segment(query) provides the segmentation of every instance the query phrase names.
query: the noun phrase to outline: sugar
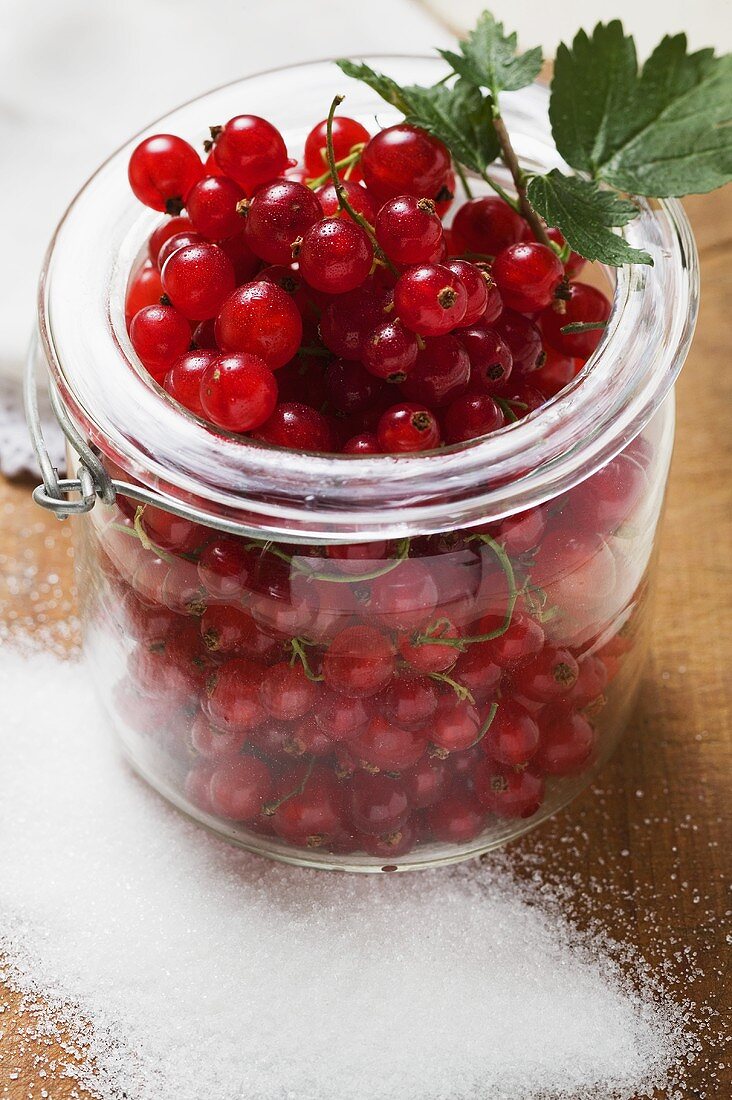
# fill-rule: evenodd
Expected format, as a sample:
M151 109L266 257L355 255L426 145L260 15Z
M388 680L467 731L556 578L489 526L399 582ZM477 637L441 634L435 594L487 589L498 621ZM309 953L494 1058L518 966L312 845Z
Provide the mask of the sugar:
M573 928L537 870L519 883L506 856L453 869L394 876L335 875L276 865L235 850L195 827L143 786L118 758L82 664L4 650L0 663L3 720L0 735L0 952L9 978L36 1014L41 1033L63 1030L80 1053L65 1070L104 1100L126 1095L132 1100L288 1100L537 1100L541 1097L630 1098L664 1085L691 1047L683 1008L665 995L641 961L628 974L607 942Z

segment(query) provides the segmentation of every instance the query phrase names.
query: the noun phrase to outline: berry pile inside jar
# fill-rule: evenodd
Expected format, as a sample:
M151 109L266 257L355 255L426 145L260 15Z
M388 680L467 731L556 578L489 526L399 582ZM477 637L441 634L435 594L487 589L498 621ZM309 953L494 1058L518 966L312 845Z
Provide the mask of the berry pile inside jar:
M421 845L470 845L566 800L564 792L604 754L597 726L644 610L645 575L620 584L615 539L645 494L653 449L641 436L591 479L548 503L463 532L376 542L309 546L234 537L120 497L99 531L110 604L130 643L125 677L116 685L116 705L125 723L166 761L169 785L188 803L239 832L334 856L368 855L388 866ZM605 294L579 278L584 265L557 230L529 224L509 195L458 199L453 159L443 142L406 122L375 132L333 110L313 128L296 163L272 122L244 114L212 128L205 161L184 139L164 134L144 140L132 154L128 177L139 200L166 215L149 238L149 257L131 277L126 304L130 339L143 366L172 399L217 430L290 450L369 455L432 451L502 430L540 407L574 378L599 342L611 306Z

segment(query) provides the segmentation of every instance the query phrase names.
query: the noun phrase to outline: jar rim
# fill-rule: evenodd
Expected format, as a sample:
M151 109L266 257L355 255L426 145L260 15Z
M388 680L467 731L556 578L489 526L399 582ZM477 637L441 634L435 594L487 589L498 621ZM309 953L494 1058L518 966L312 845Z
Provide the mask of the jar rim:
M678 200L636 200L641 212L623 231L629 243L652 253L654 267L635 265L618 269L612 313L601 342L579 375L558 395L520 421L479 440L419 454L366 456L302 454L219 434L177 407L136 363L124 322L124 292L129 273L159 215L139 206L128 191L126 167L130 153L140 139L165 128L194 140L206 132L208 121L238 113L243 99L250 113L297 88L299 102L316 89L324 106L348 81L348 110L355 118L368 119L376 112L387 126L401 116L364 85L346 79L328 59L258 73L208 93L167 114L126 143L97 170L70 205L49 247L39 291L39 327L46 358L64 404L81 431L108 461L179 507L184 503L204 512L208 521L235 522L252 535L308 541L426 534L483 522L533 506L569 488L609 460L642 429L671 388L688 352L698 312L698 261L691 228ZM521 158L544 169L564 166L550 139L547 88L534 84L508 97L503 110ZM404 82L433 83L446 72L442 59L381 54L367 59ZM294 139L286 120L281 127L288 143Z

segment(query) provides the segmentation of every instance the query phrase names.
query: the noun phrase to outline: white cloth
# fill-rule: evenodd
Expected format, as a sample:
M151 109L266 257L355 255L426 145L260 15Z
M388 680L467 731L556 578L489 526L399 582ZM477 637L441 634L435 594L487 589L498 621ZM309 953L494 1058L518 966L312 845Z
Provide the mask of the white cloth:
M218 85L259 70L313 58L374 52L425 52L448 41L447 33L412 0L372 0L348 4L335 0L190 0L0 0L0 195L0 239L3 259L0 280L0 377L19 379L34 318L37 280L44 252L56 222L75 192L102 159L150 121L184 101ZM2 401L0 409L0 444L8 454L8 425L17 420Z

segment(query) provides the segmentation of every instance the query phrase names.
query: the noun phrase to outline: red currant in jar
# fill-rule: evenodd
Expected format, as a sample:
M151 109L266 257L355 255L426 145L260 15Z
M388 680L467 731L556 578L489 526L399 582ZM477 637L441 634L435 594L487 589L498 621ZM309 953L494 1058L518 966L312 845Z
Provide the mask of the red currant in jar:
M488 303L488 291L491 284L491 279L485 268L460 259L452 259L444 262L444 266L453 272L461 281L466 291L467 297L465 313L460 322L463 327L467 328L478 322L484 316Z
M377 436L373 433L365 432L350 438L343 444L342 451L344 454L355 455L370 455L382 453Z
M530 319L510 309L504 309L494 326L496 331L504 341L511 353L514 373L524 375L530 373L542 365L545 359L541 331Z
M391 383L399 383L404 381L416 363L419 349L415 335L403 326L399 319L388 320L374 329L366 341L363 351L363 361L366 368L370 373Z
M159 225L151 234L148 241L148 252L150 261L153 265L158 266L158 255L163 245L171 238L181 233L194 232L194 228L189 218L185 216L169 217Z
M245 229L247 242L254 253L271 264L286 264L292 261L295 242L313 225L322 218L322 209L317 196L307 187L294 181L283 179L258 188L246 209Z
M511 669L540 653L544 645L545 635L542 626L527 614L515 607L510 624L503 630L504 621L503 617L487 615L478 622L477 631L481 634L497 633L498 636L482 644L493 661L502 668Z
M148 504L140 507L136 510L142 528L156 546L180 554L191 554L197 552L208 540L210 532L205 527L160 508Z
M168 258L179 249L189 245L206 244L205 238L191 228L185 229L170 236L162 243L157 255L157 266L160 271Z
M176 360L188 350L191 342L191 327L185 317L170 305L152 305L143 308L133 317L130 328L130 339L134 349L143 364L156 381L162 382L169 369Z
M593 353L602 338L604 325L610 317L611 303L601 291L588 284L578 282L571 285L568 298L564 304L565 308L562 312L549 308L544 310L540 320L542 331L547 342L560 353L585 359ZM603 327L597 329L574 333L565 333L561 331L566 325L596 323Z
M223 301L234 290L235 282L233 266L224 252L216 244L206 242L199 244L191 244L178 249L169 256L162 267L161 278L164 291L172 303L183 315L192 320L201 321L215 316Z
M467 390L470 377L470 360L467 352L458 340L451 335L426 339L424 348L419 351L416 363L400 387L403 395L411 402L422 402L431 408L440 408Z
M234 268L236 282L237 286L252 280L257 273L261 265L260 258L252 252L247 243L243 226L238 233L219 242L220 246L229 258Z
M375 224L375 233L379 245L390 260L401 265L421 264L433 262L441 255L443 234L442 224L435 211L434 200L405 195L401 195L387 201L378 212Z
M332 121L332 139L334 155L336 162L343 160L351 154L355 147L370 141L370 134L361 123L346 116L336 115ZM327 151L327 120L322 120L310 131L306 139L304 150L304 167L309 178L316 179L324 174L328 170Z
M232 432L246 432L258 427L271 416L277 401L277 384L273 374L266 363L258 356L247 352L217 356L204 372L201 383L200 400L206 418L219 427Z
M261 632L247 610L234 604L216 604L206 608L200 621L201 636L207 652L218 660L235 656L243 656L267 662L277 650L276 642Z
M576 375L582 366L582 360L561 354L548 346L544 363L533 373L532 384L548 399L562 391Z
M467 789L456 786L444 796L441 800L426 811L426 821L435 839L442 842L458 844L467 842L477 837L484 828L486 813L474 794Z
M272 445L299 451L328 452L335 448L330 425L326 417L310 406L296 402L284 402L277 405L271 416L257 429L252 433L254 438Z
M525 709L511 700L501 700L490 727L482 743L486 754L500 764L515 767L524 767L535 754L539 745L539 726Z
M278 719L289 721L307 714L315 705L318 695L317 684L308 678L302 665L281 662L268 668L264 673L261 680L259 690L261 702L270 715Z
M501 667L496 664L485 644L473 644L460 657L452 673L452 677L469 691L477 703L481 705L493 698L501 682L503 671Z
M220 763L213 772L210 782L210 799L212 811L220 816L234 821L247 822L253 821L260 813L272 792L273 786L272 775L268 766L256 757L248 756Z
M376 291L370 281L362 286L326 301L321 313L319 327L322 340L326 347L336 355L346 359L360 360L364 356L368 337L384 318L384 300Z
M440 444L440 432L438 423L434 415L428 408L412 403L405 403L388 408L379 421L376 434L383 453L408 453L434 449Z
M269 816L276 834L291 843L304 847L318 847L342 832L344 811L342 790L334 774L322 766L302 763L285 772L277 782L274 801L264 808L264 813Z
M203 174L203 165L198 154L192 146L181 138L173 135L159 134L143 140L132 153L128 168L128 177L133 193L146 206L175 215L179 214L185 204L187 196L191 188Z
M450 153L443 143L419 128L405 123L386 128L371 138L362 153L361 164L365 183L369 191L382 203L397 196L405 194L437 200L445 198L451 165Z
M391 680L395 667L395 653L393 645L387 635L372 627L364 626L350 626L337 633L323 659L323 673L325 682L334 692L353 697L363 698L374 695Z
M190 746L196 754L213 760L234 757L240 753L247 739L247 734L240 731L226 732L218 730L210 724L203 714L199 712L194 719L189 735Z
M382 774L370 774L366 772L361 772L353 777L348 798L348 816L352 824L358 831L374 835L379 835L397 830L405 824L409 816L410 805L405 784L401 781Z
M413 559L408 559L371 581L368 601L363 603L364 611L391 630L404 631L416 630L430 618L437 605L438 591L430 570L423 562Z
M353 414L363 412L373 406L378 399L380 389L385 387L383 383L370 373L358 362L340 359L333 361L328 367L325 375L327 396L334 409L343 414Z
M532 656L512 673L512 680L517 691L531 699L544 702L552 702L569 693L578 678L579 671L576 659L568 649L560 648L546 647L538 653Z
M563 267L555 252L547 246L531 241L510 246L498 254L492 266L491 272L505 305L520 312L529 312L541 310L552 302L565 276Z
M223 351L248 352L263 359L271 370L276 370L291 360L298 350L302 337L302 318L291 297L278 286L261 279L239 287L224 301L216 320L216 339Z
M186 204L189 217L195 231L211 241L218 241L235 235L243 228L238 206L245 196L241 188L232 180L224 176L213 177L209 176L196 183L189 193Z
M436 713L430 727L430 738L434 745L448 753L466 750L474 745L480 736L481 722L480 715L475 705L466 700L462 700L453 695L446 694L439 699Z
M205 697L202 704L204 712L211 723L223 731L250 732L265 721L267 715L259 697L259 686L264 668L261 664L245 658L232 658L213 673L209 679Z
M360 698L341 695L325 690L320 696L314 716L316 723L331 741L349 741L355 737L372 715L370 705Z
M579 773L586 768L591 757L596 743L596 733L589 721L583 716L563 706L557 705L544 708L540 714L541 740L533 765L544 774L554 776L566 776Z
M499 197L485 196L465 202L457 211L452 225L453 249L455 253L471 253L493 257L506 248L525 240L529 232L528 226L524 219Z
M313 224L304 234L297 256L301 272L308 285L319 291L330 294L341 294L354 289L362 284L370 273L373 262L373 247L365 231L353 221L337 218L327 218Z
M391 682L379 698L382 714L397 725L408 728L419 728L425 725L434 713L437 706L437 695L433 681L424 676L407 676L403 675Z
M393 871L398 869L393 860L413 850L418 838L418 827L411 818L397 830L376 836L364 833L355 836L356 846L367 854L378 857L383 861L389 861L387 865L381 868L385 871Z
M398 727L380 715L376 715L353 741L349 742L349 752L363 767L377 769L388 772L399 772L415 765L425 752L427 744L425 737L418 731Z
M470 391L492 394L500 391L510 377L513 364L513 358L507 344L495 330L477 327L458 330L456 335L468 355L470 362Z
M253 194L256 188L283 173L288 165L288 156L284 141L278 130L268 121L258 116L250 115L240 115L229 120L223 128L214 127L212 133L214 142L213 155L218 166L226 175L231 178L249 195Z
M455 664L459 655L459 649L449 643L458 639L461 633L458 627L447 619L441 618L434 624L426 624L423 636L419 632L403 635L398 642L400 656L416 671L427 673L445 672ZM446 639L441 644L440 639Z
M200 400L200 387L204 373L216 357L217 353L214 349L196 349L181 356L172 366L164 378L163 387L167 393L187 409L199 416L205 416Z
M502 767L493 761L486 759L475 772L475 793L481 805L489 812L503 818L516 818L523 819L533 816L541 805L544 795L544 783L542 777L527 769L518 770Z
M443 419L445 443L454 444L485 436L505 426L504 415L500 407L489 394L467 394L457 398L448 406Z
M407 792L410 806L414 809L424 809L438 803L450 785L451 777L448 765L445 761L437 757L427 755L422 757L413 768L403 773L401 777Z
M371 226L375 223L377 212L377 207L369 193L361 184L348 180L341 181L346 199L355 212L363 216ZM346 209L340 205L338 194L333 184L329 183L318 189L316 193L321 205L323 216L347 218L351 216Z
M128 329L134 315L145 307L159 304L163 291L159 273L153 265L146 262L136 273L131 280L127 292L125 304L125 313Z
M446 334L462 322L467 306L467 292L461 280L453 271L441 264L425 264L410 269L401 276L396 284L394 302L396 313L406 327L422 336L438 336Z
M202 551L197 564L198 575L207 593L214 599L233 600L243 596L252 572L253 564L251 553L246 549L244 541L228 535L216 535Z

